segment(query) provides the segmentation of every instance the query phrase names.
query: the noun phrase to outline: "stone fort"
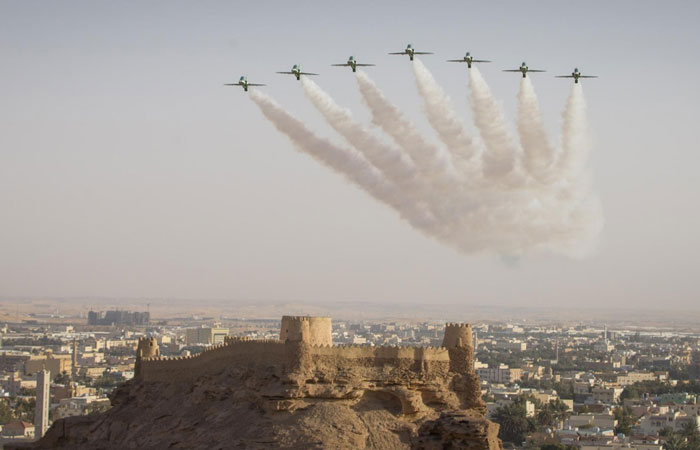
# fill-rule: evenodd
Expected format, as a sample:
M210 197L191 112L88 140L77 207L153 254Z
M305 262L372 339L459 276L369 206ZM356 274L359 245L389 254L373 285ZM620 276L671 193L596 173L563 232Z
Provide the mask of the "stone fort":
M138 343L135 378L141 382L174 383L191 383L203 377L212 377L225 371L263 375L268 379L273 378L280 381L266 386L263 395L267 402L267 408L274 411L294 410L295 399L350 399L370 395L380 396L396 405L399 414L414 414L428 410L473 410L482 414L485 409L481 400L480 383L473 369L472 329L469 324L446 323L443 344L439 347L345 345L332 345L331 319L327 317L284 316L281 320L280 340L255 340L228 336L223 344L213 346L196 355L177 357L161 357L156 338L143 338Z

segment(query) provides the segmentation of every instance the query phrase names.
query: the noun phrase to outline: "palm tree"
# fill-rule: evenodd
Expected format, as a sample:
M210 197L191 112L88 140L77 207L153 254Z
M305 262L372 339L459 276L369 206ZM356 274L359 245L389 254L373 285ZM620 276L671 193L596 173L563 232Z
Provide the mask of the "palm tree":
M698 428L698 421L696 416L693 420L686 422L683 426L680 434L686 440L688 444L688 448L694 449L696 448L700 448L700 431Z
M668 439L664 445L664 450L690 450L685 444L684 439L680 435L674 434Z
M500 425L499 437L504 441L510 442L518 445L525 440L527 434L535 430L534 420L527 417L524 402L515 402L511 404L499 407L492 416L492 420Z

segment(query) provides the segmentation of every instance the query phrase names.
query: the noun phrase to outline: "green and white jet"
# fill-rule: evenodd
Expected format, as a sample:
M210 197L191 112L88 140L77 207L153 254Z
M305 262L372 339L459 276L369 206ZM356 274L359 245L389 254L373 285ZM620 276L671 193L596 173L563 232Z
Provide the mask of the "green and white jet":
M300 76L303 75L320 75L316 73L312 73L302 72L301 69L300 65L296 64L294 64L290 72L277 72L275 73L282 74L290 74L295 76L297 80L300 80Z
M561 78L573 78L575 83L579 83L579 78L598 78L598 76L584 75L580 73L578 68L575 68L571 75L556 76L554 77Z
M530 69L527 65L524 61L518 69L506 70L502 70L505 72L521 72L523 78L526 78L526 74L529 72L547 72L544 70L540 70Z
M224 86L239 86L243 87L244 91L247 92L249 86L266 86L265 84L261 84L249 83L247 77L245 76L241 76L238 83L224 84Z
M488 60L482 60L474 59L472 55L470 55L470 52L467 52L465 56L461 59L447 60L447 62L467 63L468 64L468 68L472 68L472 63L488 63L492 61Z
M343 64L332 64L332 66L352 67L352 72L356 72L356 68L359 67L371 66L375 66L375 64L364 64L358 63L354 57L355 56L350 56L347 62Z
M431 52L419 52L414 49L411 44L408 44L406 48L403 52L399 52L387 53L390 55L408 55L411 61L415 60L414 59L414 55L423 55L434 54Z

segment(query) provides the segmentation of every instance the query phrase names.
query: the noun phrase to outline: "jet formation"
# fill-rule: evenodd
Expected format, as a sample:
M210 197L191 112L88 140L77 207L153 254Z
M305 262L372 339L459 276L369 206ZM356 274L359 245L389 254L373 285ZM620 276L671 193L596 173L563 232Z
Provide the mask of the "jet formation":
M491 63L491 60L475 59L468 51L463 58L447 60L447 62L463 63L467 63L467 68L471 69L473 63ZM352 72L356 72L357 67L375 66L375 64L359 63L354 56L350 56L346 63L333 64L330 66L346 67L350 67ZM406 48L401 52L392 52L387 54L392 55L407 55L412 62L415 55L432 55L432 52L426 52L416 51L412 45L408 44ZM303 72L299 64L294 64L290 71L283 71L275 73L293 75L298 81L302 75L307 76L315 76L319 73ZM520 72L525 79L528 73L546 72L545 70L537 69L530 69L524 61L517 69L507 69L502 71L507 72ZM574 79L574 83L578 84L580 78L599 78L594 75L583 75L576 67L570 75L557 75L556 78L570 78ZM266 86L262 84L249 83L246 76L241 76L238 83L229 83L224 86L241 86L247 92L249 86Z

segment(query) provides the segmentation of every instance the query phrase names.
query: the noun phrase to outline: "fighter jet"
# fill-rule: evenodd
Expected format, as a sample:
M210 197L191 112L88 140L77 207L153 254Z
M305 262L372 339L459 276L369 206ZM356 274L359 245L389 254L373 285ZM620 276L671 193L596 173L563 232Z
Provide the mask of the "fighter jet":
M467 63L468 64L468 68L472 68L472 63L485 63L492 62L489 60L480 60L474 59L472 55L470 55L470 52L467 52L465 56L461 59L447 60L447 62Z
M575 68L571 75L557 76L554 77L561 78L573 78L575 83L579 83L579 78L598 78L598 76L583 75L580 73L578 68Z
M223 85L227 86L241 86L247 93L249 85L250 86L266 86L265 84L261 84L249 83L247 77L245 76L241 76L238 83L226 84Z
M294 64L290 72L277 72L275 73L282 74L290 74L295 76L297 80L300 80L300 76L303 75L318 75L320 74L303 72L302 73L300 65L296 64Z
M541 70L529 69L526 63L527 62L523 62L520 67L521 68L510 70L502 70L505 72L521 72L523 77L524 78L525 78L527 73L530 72L545 72L545 70Z
M332 64L332 66L336 66L351 67L353 72L356 72L356 68L358 67L367 66L375 66L375 64L362 64L358 63L354 57L355 56L350 56L347 62L343 64Z
M408 44L405 50L401 52L399 52L387 53L390 55L408 55L411 61L415 60L414 59L414 55L433 54L432 52L418 52L413 48L411 44Z

